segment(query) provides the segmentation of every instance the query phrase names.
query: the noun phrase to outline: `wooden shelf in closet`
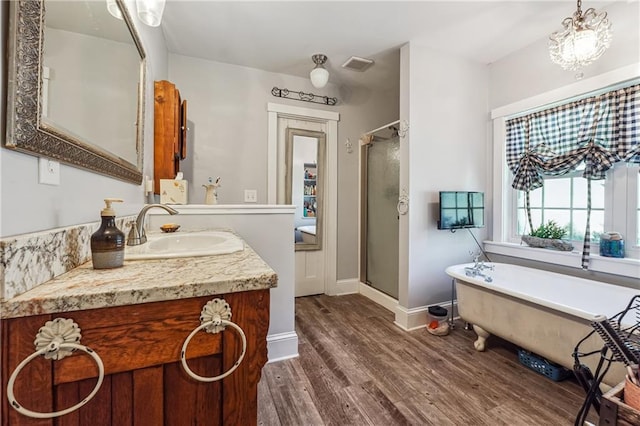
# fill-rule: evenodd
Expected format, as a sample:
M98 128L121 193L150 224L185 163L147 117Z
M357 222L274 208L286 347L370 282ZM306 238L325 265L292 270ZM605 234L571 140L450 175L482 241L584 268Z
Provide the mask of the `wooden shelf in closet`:
M173 179L180 170L180 161L187 157L187 101L181 99L180 92L173 83L164 80L154 82L154 193L160 193L159 179Z

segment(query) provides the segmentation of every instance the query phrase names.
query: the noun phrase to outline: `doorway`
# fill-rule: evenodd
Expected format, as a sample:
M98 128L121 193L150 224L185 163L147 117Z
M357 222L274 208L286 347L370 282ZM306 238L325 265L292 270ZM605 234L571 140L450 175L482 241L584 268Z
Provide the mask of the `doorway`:
M400 147L397 124L392 123L368 134L361 148L361 242L361 282L397 300L399 293L399 215L398 210L400 167Z
M302 240L303 235L299 224L292 227L291 234L292 241L298 248L295 252L295 297L317 294L336 294L337 210L337 123L340 114L331 112L269 103L268 190L268 203L273 204L296 204L296 216L300 215L298 222L305 222L301 226L310 226L307 222L316 222L315 238L305 235L307 239L299 244L295 244L296 235ZM287 156L293 157L293 152L287 150L287 140L298 140L309 143L309 138L315 139L317 162L309 161L302 160L302 174L306 168L308 174L306 180L303 173L300 182L294 180L293 167L288 167ZM291 198L295 186L303 191L299 200ZM305 191L317 192L305 196ZM321 197L321 204L316 200L319 194ZM317 214L321 215L314 220L310 219ZM321 205L321 212L316 211Z
M294 240L295 260L295 297L325 294L325 266L326 252L322 246L324 209L322 203L322 188L326 186L325 159L324 153L326 144L325 123L321 123L289 118L278 118L278 127L284 129L284 140L279 142L279 146L284 146L285 154L284 167L284 195L279 197L279 204L288 204L295 205L294 227L291 231L291 236Z

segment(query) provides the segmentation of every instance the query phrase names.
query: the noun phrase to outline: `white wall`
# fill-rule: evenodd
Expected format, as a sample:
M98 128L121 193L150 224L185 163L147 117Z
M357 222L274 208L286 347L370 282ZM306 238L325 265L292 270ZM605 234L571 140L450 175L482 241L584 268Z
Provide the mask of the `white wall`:
M485 65L412 43L402 48L401 73L403 79L401 96L402 118L409 121L410 129L408 138L401 139L402 177L401 186L409 184L409 213L401 231L406 244L400 250L408 253L408 273L404 283L401 274L400 306L409 309L446 301L450 298L451 279L443 271L449 265L471 261L470 251L478 251L473 239L464 229L454 232L437 230L439 190L465 190L486 192L488 188L486 177L487 151L488 71ZM486 229L473 229L479 241L486 235Z
M550 61L546 37L541 37L538 41L525 48L515 52L489 65L489 97L490 109L498 107L542 93L549 91L576 81L575 72L565 70ZM594 63L586 67L583 71L585 79L631 64L640 62L640 1L632 2L617 2L605 8L612 23L613 38L610 48Z
M144 203L143 187L61 164L60 186L38 184L38 159L33 156L9 150L3 147L0 150L0 237L8 236L99 220L100 211L104 203L102 199L106 197L117 197L125 199L124 205L116 207L119 216L137 213ZM153 81L167 77L167 50L161 28L152 28L140 23L134 13L132 17L141 38L148 60L146 84L146 95L144 153L144 174L151 176L153 172ZM1 2L2 16L0 32L4 35L7 31L5 19L8 15L8 2ZM6 79L6 41L4 37L0 44L3 78ZM125 0L129 10L135 10L135 1ZM3 85L0 89L0 97L6 100L6 93ZM6 125L2 129L2 145L4 145ZM2 122L6 121L6 106L2 113Z
M178 55L169 54L169 79L174 82L188 103L189 139L189 156L182 164L187 179L191 181L189 199L193 203L203 203L204 190L201 186L210 177L220 176L222 185L218 191L218 201L222 204L243 203L244 189L257 189L259 203L265 203L267 192L267 134L268 128L266 104L272 102L338 112L341 118L338 127L338 252L337 279L357 278L357 249L358 170L357 147L358 139L362 133L398 118L398 94L360 90L342 90L331 84L321 91L312 87L308 79ZM274 97L270 91L275 86L288 89L338 97L338 106L332 107ZM355 148L352 154L347 154L343 144L349 137Z

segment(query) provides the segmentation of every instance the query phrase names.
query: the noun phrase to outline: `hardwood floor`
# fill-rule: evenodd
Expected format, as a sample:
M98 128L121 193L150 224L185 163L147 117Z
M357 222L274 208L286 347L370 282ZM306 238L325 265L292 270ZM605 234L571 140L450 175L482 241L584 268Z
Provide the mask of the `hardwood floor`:
M576 414L584 399L584 393L573 378L557 383L522 366L518 361L515 347L494 337L490 338L488 351L480 353L473 348L474 332L464 330L461 323L446 337L432 336L424 329L406 333L394 325L392 313L360 295L332 297L323 295L296 299L296 327L299 338L299 358L265 365L259 385L258 408L258 425L549 425L573 425ZM593 412L589 420L597 418Z

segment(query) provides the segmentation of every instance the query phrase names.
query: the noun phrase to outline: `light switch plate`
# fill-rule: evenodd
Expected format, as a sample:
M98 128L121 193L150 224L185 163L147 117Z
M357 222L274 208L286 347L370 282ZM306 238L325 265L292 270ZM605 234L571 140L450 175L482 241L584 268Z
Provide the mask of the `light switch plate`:
M257 190L249 189L245 189L244 192L244 202L249 203L257 203Z
M56 161L51 160L47 158L39 158L39 184L60 185L60 163Z

